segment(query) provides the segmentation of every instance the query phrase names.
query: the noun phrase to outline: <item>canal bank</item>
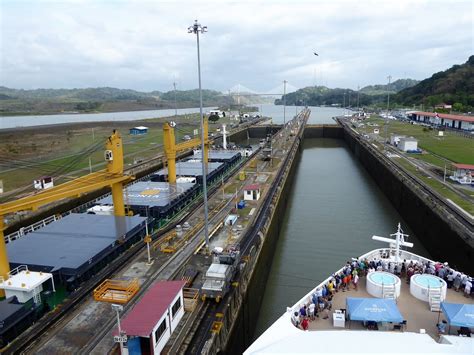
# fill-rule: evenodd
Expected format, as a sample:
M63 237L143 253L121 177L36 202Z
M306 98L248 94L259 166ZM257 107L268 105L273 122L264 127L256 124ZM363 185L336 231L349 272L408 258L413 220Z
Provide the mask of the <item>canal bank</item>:
M260 291L264 288L264 294L259 313L255 316L256 330L253 334L254 340L285 311L287 306L293 305L304 294L339 268L347 261L381 245L370 238L374 234L385 236L394 232L397 223L401 222L406 233L410 234L409 241L415 243L417 253L429 256L427 252L381 191L371 179L368 173L356 160L342 139L327 138L323 137L318 139L305 139L301 155L291 187L288 191L289 197L288 204L279 217L280 226L277 231L275 252L266 260L268 277L263 280L259 287Z
M262 236L263 243L257 253L257 258L247 281L248 286L245 292L240 295L242 302L238 316L232 326L232 331L224 353L241 353L250 345L254 338L254 334L259 332L257 320L259 315L270 307L273 312L270 323L283 312L290 303L286 303L287 296L291 295L293 302L300 298L303 291L312 288L317 280L322 279L335 270L350 257L357 254L351 254L350 250L357 250L361 254L367 250L367 243L374 243L368 235L365 241L356 245L351 245L355 237L353 227L346 225L347 229L343 234L347 239L347 245L337 245L337 235L328 232L333 228L330 217L345 218L349 216L338 215L337 211L324 208L324 203L320 203L311 193L319 181L310 175L311 186L300 184L300 176L306 176L301 165L306 164L314 169L314 162L306 158L307 150L315 142L322 142L322 147L341 149L338 145L345 146L342 138L342 128L332 125L318 125L316 126L307 126L303 136L320 137L320 139L304 139L293 159L272 218ZM277 293L282 296L281 308L267 299L267 292L263 290L279 272L268 266L280 259L282 249L289 250L279 238L289 226L288 214L296 211L297 220L294 225L297 230L294 234L297 242L305 232L298 228L304 228L305 224L314 222L314 212L319 212L322 219L326 221L327 233L315 234L310 233L310 240L303 241L295 254L290 256L288 263L298 265L294 270L287 270L286 262L278 266L284 271L280 274L285 278L289 277L293 279L293 284L284 283ZM361 216L360 219L365 221L369 218L376 218L378 222L370 224L380 233L391 233L396 224L390 222L399 218L386 218L383 213L374 212L373 216ZM330 190L326 185L323 189L331 198L341 190L336 186ZM344 174L340 174L340 184L351 190L351 185ZM324 247L319 244L318 239L333 245L333 253L329 253ZM379 190L379 198L383 199L384 209L390 209L390 203ZM307 197L309 203L301 203L297 209L295 198L301 199ZM350 208L359 211L360 199L356 199ZM323 166L325 163L326 151L322 150L320 158ZM315 225L308 225L306 232L314 231ZM359 166L360 173L365 174L365 180L369 178L363 168ZM325 257L330 261L326 263L327 268L321 267L320 262L325 263ZM325 176L324 181L335 181L331 176ZM331 259L337 260L337 266L331 266ZM417 251L426 254L420 245ZM350 157L350 153L346 147L344 152ZM371 193L367 193L366 199L370 200ZM299 193L295 193L295 189L302 189ZM333 258L334 253L339 254L337 258ZM308 215L302 220L297 218ZM397 215L392 207L392 214ZM371 189L378 190L373 185ZM266 329L267 324L260 329ZM334 159L329 155L329 160ZM370 233L375 232L370 228Z
M401 222L405 232L410 234L409 241L416 245L410 251L442 261L448 260L465 271L472 272L472 247L463 237L450 227L453 218L444 217L431 213L433 207L418 198L416 193L403 186L404 180L398 180L396 172L380 167L380 158L366 151L366 147L345 132L342 127L306 126L304 148L292 187L289 192L291 196L285 212L279 239L273 255L266 260L272 264L266 283L265 293L257 319L256 331L253 338L257 337L284 312L287 306L294 304L302 295L340 267L349 259L381 246L370 238L374 234L385 236L395 231L396 223ZM439 243L451 244L458 253L444 252L447 248ZM340 139L325 139L325 135Z
M472 275L474 271L474 242L473 225L462 216L447 205L443 198L438 196L416 181L414 177L401 171L391 160L364 140L348 126L344 125L344 140L347 144L357 159L368 172L375 182L414 231L435 260L447 261L456 268Z

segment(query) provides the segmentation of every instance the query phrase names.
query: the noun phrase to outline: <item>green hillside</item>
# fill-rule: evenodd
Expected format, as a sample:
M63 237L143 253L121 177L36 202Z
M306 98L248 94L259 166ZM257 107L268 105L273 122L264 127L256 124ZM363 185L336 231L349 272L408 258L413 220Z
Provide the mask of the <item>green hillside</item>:
M338 105L342 106L345 101L346 106L350 106L354 107L357 106L357 91L349 89L337 88L331 89L324 86L314 86L312 87L306 87L298 90L292 93L286 94L286 105L307 105L311 106L328 105ZM359 97L359 106L365 106L384 101L386 96L384 95L368 95L360 92ZM283 97L274 101L276 105L283 105Z
M76 89L36 89L32 90L14 89L0 86L0 99L2 103L0 114L8 115L17 114L44 114L73 111L86 112L107 112L169 108L174 108L174 91L163 93L158 91L144 92L127 89L120 89L108 87ZM199 106L199 94L198 89L192 90L180 90L176 92L176 100L178 108ZM229 98L217 91L209 90L203 90L203 105L208 106L228 105Z
M358 92L350 89L336 88L330 88L323 86L314 86L300 89L295 92L286 95L286 105L302 105L304 104L312 106L327 105L341 105L345 102L346 106L357 107L357 100ZM395 94L400 90L415 85L418 81L411 79L399 79L390 84L390 91L388 85L373 85L362 88L359 93L359 106L367 106L381 104L385 104L388 92ZM275 104L279 105L283 104L283 98L275 100Z
M389 84L381 85L372 85L366 86L360 89L360 92L369 95L376 95L387 94L388 92L392 93L396 93L402 90L416 85L419 81L412 79L399 79L388 85Z
M398 103L406 105L422 104L428 108L434 108L435 105L445 103L453 105L453 110L461 112L469 112L473 110L474 104L474 56L471 56L466 63L459 65L455 65L447 70L433 74L430 78L425 79L414 86L403 90L396 94L394 98Z

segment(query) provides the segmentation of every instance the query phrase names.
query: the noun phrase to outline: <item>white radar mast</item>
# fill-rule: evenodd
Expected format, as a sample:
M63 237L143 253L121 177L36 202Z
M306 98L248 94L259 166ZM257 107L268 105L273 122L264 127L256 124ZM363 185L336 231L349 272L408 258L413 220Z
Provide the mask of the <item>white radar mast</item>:
M372 235L372 239L375 240L389 243L391 248L395 247L395 260L398 265L399 261L400 251L400 246L413 247L413 243L407 242L405 242L404 238L409 236L407 235L409 234L404 234L402 229L400 223L398 223L398 228L396 233L392 234L390 234L391 237L395 237L395 239L394 239Z

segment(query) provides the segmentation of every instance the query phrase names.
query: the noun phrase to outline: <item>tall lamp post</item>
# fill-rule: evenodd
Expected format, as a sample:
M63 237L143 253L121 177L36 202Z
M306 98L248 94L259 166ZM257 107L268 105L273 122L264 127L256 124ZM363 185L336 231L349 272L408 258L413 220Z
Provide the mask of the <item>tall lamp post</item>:
M120 354L123 354L123 336L121 328L120 317L120 312L124 311L123 310L123 306L121 305L115 304L111 304L112 309L116 312L118 329L119 334L116 338L115 336L115 340L119 342L120 346Z
M201 140L202 163L203 187L204 211L205 215L204 224L205 242L206 248L207 250L209 246L208 217L208 212L207 189L207 176L206 171L207 169L204 157L204 142L206 137L204 137L204 119L203 114L202 93L201 80L200 59L200 55L199 34L207 32L207 26L202 26L196 19L195 22L192 26L188 27L188 33L196 34L197 44L198 73L199 89L200 111Z
M283 95L284 103L284 126L286 123L286 87L287 81L285 80L283 81L284 85L284 97Z
M390 74L387 78L388 80L388 84L387 89L388 93L387 102L387 110L385 124L385 133L386 141L388 141L388 133L389 117L390 99L390 88L391 80L392 76Z
M359 113L359 101L360 91L360 87L358 84L357 91L357 110Z
M175 116L177 116L177 106L176 91L176 82L173 82L174 92L174 100L175 112Z

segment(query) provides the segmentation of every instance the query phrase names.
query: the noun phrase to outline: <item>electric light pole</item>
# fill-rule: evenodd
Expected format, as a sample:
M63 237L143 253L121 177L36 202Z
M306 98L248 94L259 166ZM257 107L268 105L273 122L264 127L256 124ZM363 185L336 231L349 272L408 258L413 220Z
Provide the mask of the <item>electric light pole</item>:
M283 97L284 101L284 126L286 122L286 87L287 81L285 80L283 81L284 85L284 93Z
M392 76L390 74L387 78L388 80L388 85L387 89L388 93L387 106L387 115L388 115L390 104L390 88L391 80Z
M118 331L119 335L114 339L117 341L117 339L120 345L120 354L123 354L123 349L124 351L123 344L123 336L121 328L120 317L120 312L123 311L123 306L121 305L115 304L111 304L112 309L116 312L117 322L118 327Z
M175 112L175 116L177 116L177 106L176 91L176 82L173 82L174 92L174 100Z
M204 211L204 228L206 250L209 246L208 216L207 186L207 175L206 171L207 169L204 156L205 149L204 148L205 143L204 142L206 137L204 137L204 123L202 97L201 75L200 62L200 51L199 34L207 33L207 26L202 26L196 19L195 22L192 26L188 27L188 33L196 34L197 44L198 74L199 88L200 112L201 139L201 143L202 173L203 177L202 181L203 187Z
M390 74L387 78L388 80L388 84L387 89L388 93L387 104L387 110L385 124L385 133L386 141L388 141L388 132L389 116L390 98L390 85L392 76Z
M359 113L359 101L360 91L360 87L358 84L357 99L357 110Z

